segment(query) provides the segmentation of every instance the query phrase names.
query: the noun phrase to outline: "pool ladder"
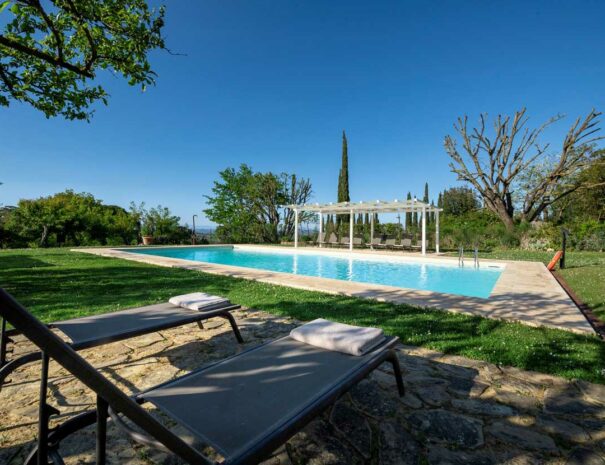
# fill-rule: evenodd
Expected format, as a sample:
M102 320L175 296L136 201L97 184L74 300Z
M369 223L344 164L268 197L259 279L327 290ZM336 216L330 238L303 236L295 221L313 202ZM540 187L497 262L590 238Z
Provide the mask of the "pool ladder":
M464 267L464 247L460 245L459 250L458 259L458 263L460 267ZM479 261L478 250L477 246L474 250L473 258L474 266L475 268L479 268Z

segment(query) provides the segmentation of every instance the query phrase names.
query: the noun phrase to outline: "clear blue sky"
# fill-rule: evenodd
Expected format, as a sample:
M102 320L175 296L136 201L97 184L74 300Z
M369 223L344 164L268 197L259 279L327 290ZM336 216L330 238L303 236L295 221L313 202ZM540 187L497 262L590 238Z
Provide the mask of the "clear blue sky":
M200 212L219 169L248 162L254 169L293 172L312 179L316 201L335 201L343 128L349 137L351 199L359 200L402 198L409 190L421 196L425 180L433 192L458 183L448 169L442 142L458 115L468 114L474 122L480 112L509 113L525 105L535 126L558 112L569 116L545 135L557 146L571 120L593 108L605 109L604 1L384 1L230 1L168 0L165 36L169 47L188 56L154 53L150 60L158 74L157 85L144 93L111 76L100 77L112 96L108 107L100 106L90 123L50 119L18 103L0 110L0 203L15 204L19 199L46 195L69 188L91 193L109 203L127 206L131 200L168 206L187 222L197 212L200 224L209 224Z

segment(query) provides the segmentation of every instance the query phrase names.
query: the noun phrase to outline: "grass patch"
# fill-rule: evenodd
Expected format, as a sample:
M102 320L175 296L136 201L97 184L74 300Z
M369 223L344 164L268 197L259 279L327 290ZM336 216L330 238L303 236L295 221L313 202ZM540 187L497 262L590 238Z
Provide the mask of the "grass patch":
M491 252L480 252L480 257L485 258L508 260L514 260L537 261L548 264L555 254L554 252L535 251L531 251L516 249L503 249L501 250L495 250ZM605 252L588 252L580 251L578 252L567 252L566 261L567 268L577 268L590 266L605 265ZM470 259L473 251L469 251L464 254Z
M590 306L599 319L605 322L605 252L567 252L565 269L559 270L560 274L583 302ZM555 253L549 252L514 250L501 250L488 253L481 253L480 257L488 259L521 260L539 261L548 264Z
M176 294L200 290L227 297L235 303L302 320L321 317L352 324L381 327L389 334L399 336L402 342L495 363L596 382L605 383L605 344L595 337L578 335L558 330L530 327L519 324L454 314L415 307L326 294L179 269L168 268L72 252L64 249L0 251L0 284L45 322L116 310L163 301Z

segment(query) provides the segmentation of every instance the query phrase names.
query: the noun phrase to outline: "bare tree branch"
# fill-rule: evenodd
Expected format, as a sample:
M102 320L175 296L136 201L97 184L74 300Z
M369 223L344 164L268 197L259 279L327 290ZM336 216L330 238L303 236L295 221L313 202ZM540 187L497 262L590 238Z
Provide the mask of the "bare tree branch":
M534 130L526 127L528 120L525 107L515 113L513 117L498 115L493 124L493 137L486 132L486 115L480 115L478 126L470 130L468 126L468 116L459 118L453 126L460 139L462 151L458 149L456 140L451 136L446 136L444 144L446 152L451 157L450 168L460 179L472 185L482 197L487 207L498 215L508 228L513 228L514 220L513 187L522 173L532 170L538 162L546 157L549 149L549 144L541 145L538 140L546 128L560 120L562 116L556 115ZM577 190L580 186L570 182L568 186L559 190L557 196L548 199L549 194L563 179L575 179L574 175L588 163L595 143L603 138L594 135L601 129L598 127L600 114L593 109L584 119L578 118L568 131L555 165L538 179L526 190L521 211L521 219L525 221L534 221L547 206Z

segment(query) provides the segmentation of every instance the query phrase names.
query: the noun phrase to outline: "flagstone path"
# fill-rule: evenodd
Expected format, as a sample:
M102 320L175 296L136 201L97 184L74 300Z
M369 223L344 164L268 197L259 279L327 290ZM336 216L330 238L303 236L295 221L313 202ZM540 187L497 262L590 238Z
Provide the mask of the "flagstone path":
M605 465L605 386L568 380L443 354L420 348L400 346L399 351L407 392L403 399L397 396L393 378L386 365L362 382L277 451L266 463L331 465L342 464L446 464L455 465L524 464ZM204 332L193 324L81 352L83 356L125 391L135 392L186 373L202 365L288 333L298 323L290 319L274 317L262 312L241 310L235 313L247 343L238 347L227 324L220 320L206 322ZM33 364L16 372L0 393L0 464L21 464L35 440L39 365ZM53 362L49 384L50 402L62 412L58 422L94 405L93 396L85 387ZM110 423L108 443L108 464L139 465L181 463L176 458L131 443ZM67 465L94 463L94 428L89 427L63 442L61 450ZM15 354L31 350L32 346L24 340L15 347Z

